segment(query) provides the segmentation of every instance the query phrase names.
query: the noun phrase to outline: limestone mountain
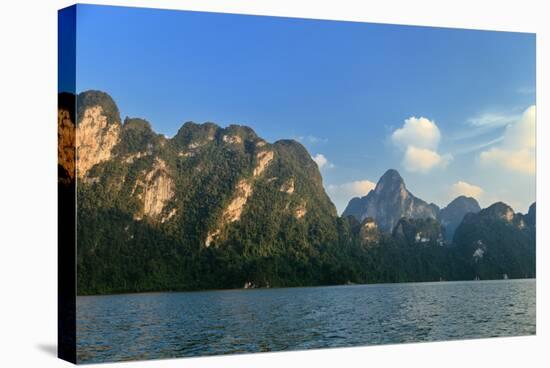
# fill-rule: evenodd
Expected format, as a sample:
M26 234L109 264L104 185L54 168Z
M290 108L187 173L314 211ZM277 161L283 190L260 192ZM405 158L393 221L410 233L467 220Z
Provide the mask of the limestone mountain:
M496 204L478 213L467 213L455 233L455 247L442 247L443 228L438 221L439 208L417 198L409 192L397 170L388 170L368 196L353 199L342 217L338 217L334 206L325 192L318 166L304 147L294 140L265 141L249 127L234 124L224 128L212 123L184 123L172 139L156 133L147 120L130 117L121 119L118 107L107 93L89 90L78 95L59 94L58 139L60 210L66 225L74 229L74 201L76 193L76 238L77 293L81 295L126 292L238 288L244 285L262 287L321 285L356 283L455 280L475 278L532 277L535 273L535 204L526 215L516 214L505 204ZM61 224L60 235L68 245L75 237L71 230L64 231ZM463 212L470 207L455 205ZM454 214L451 204L445 212ZM67 253L67 263L71 262L72 255Z
M343 216L353 216L361 221L368 217L373 218L382 232L391 233L398 221L402 218L430 218L435 219L438 217L439 209L435 204L429 204L413 195L406 187L404 181L400 175L396 170L390 169L380 178L374 190L372 190L365 196L361 198L356 197L351 200L343 213Z
M467 213L478 213L481 209L477 200L471 197L459 196L452 201L444 208L440 212L439 219L445 230L445 238L448 242L452 242L455 230L460 224Z
M535 227L524 220L524 215L516 214L512 208L504 203L498 202L483 210L478 213L467 213L462 222L456 230L454 238L454 242L458 252L470 268L469 278L479 277L485 279L508 277L515 278L535 277L536 266L535 261L536 250L535 243Z
M72 183L74 183L76 167L75 158L76 160L75 141L75 124L74 107L76 103L76 100L74 95L67 93L60 93L58 96L58 177L59 183L66 187Z
M78 195L78 247L79 287L82 292L100 292L98 285L105 290L146 290L159 283L153 279L169 280L164 287L177 288L182 284L208 285L211 277L219 276L218 287L238 287L249 281L257 285L281 284L292 277L287 274L309 269L304 265L317 255L321 246L326 247L337 242L337 216L335 208L323 189L322 179L316 164L302 145L293 140L282 140L271 144L262 139L249 127L236 125L222 128L213 123L197 124L190 122L184 124L172 139L154 132L146 120L135 118L121 120L115 102L106 94L97 90L79 94L76 133ZM269 267L282 266L268 279L261 264L269 258ZM193 264L193 260L203 256L211 260ZM206 263L210 267L219 267L216 271L200 269ZM308 274L291 275L297 279L312 277ZM239 258L239 262L228 262L231 257Z

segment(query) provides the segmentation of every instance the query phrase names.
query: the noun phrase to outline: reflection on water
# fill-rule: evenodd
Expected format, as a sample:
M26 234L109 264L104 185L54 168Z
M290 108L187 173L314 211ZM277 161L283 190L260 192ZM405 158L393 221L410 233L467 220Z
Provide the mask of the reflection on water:
M299 288L139 294L77 297L77 356L80 363L251 352L292 350L406 342L521 335L535 334L535 280L501 280L496 281L420 283Z

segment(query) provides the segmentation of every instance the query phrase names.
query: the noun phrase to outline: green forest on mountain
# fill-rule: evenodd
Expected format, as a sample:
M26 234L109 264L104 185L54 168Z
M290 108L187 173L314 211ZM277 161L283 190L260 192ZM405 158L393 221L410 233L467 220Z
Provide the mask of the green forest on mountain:
M511 210L506 204L498 203L477 213L468 213L457 227L452 240L445 237L445 229L437 219L401 219L391 234L368 226L371 219L358 219L353 216L339 216L324 190L318 167L302 145L292 140L282 140L271 144L264 141L249 128L235 125L223 129L212 123L201 124L185 123L173 138L168 139L154 132L149 122L135 118L120 119L118 108L107 94L91 90L78 96L77 130L87 107L100 105L110 124L120 124L120 140L113 149L111 159L96 164L77 183L77 290L79 295L156 291L194 290L252 287L281 287L373 283L514 278L535 278L535 234L534 205L528 215L514 214L512 219L505 219L504 214ZM143 202L136 189L160 159L166 164L166 174L174 183L174 196L162 211L176 214L165 222L145 216L138 218L136 214L143 212ZM235 196L235 189L245 179L253 188L239 220L220 226L224 211ZM273 151L273 158L261 175L254 174L260 155L267 150ZM221 230L211 245L205 247L205 238L218 226ZM191 150L192 142L208 142L199 148ZM237 137L239 143L227 143L226 137ZM304 216L297 215L303 207L308 209ZM138 152L144 154L127 160ZM421 241L418 234L428 234ZM286 190L290 182L293 191Z

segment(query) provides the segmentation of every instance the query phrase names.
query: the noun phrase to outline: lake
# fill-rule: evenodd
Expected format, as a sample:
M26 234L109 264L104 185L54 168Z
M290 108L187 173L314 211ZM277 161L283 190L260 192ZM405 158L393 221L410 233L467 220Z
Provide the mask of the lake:
M291 350L490 337L504 336L531 335L536 333L535 280L500 280L496 281L476 281L363 285L269 289L228 290L220 291L150 293L101 296L82 296L77 298L77 358L79 363L92 363L110 361Z

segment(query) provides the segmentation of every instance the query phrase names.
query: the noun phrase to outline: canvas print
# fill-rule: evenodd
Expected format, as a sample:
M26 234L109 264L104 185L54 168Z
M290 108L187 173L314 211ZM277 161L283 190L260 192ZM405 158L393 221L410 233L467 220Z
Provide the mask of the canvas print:
M535 34L523 33L89 5L76 5L59 11L59 107L58 111L59 197L59 357L77 363L89 363L497 337L535 334L536 220L536 145Z

